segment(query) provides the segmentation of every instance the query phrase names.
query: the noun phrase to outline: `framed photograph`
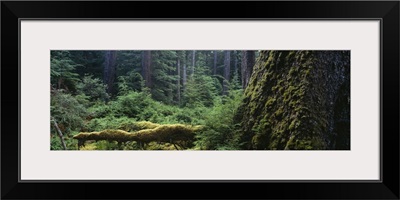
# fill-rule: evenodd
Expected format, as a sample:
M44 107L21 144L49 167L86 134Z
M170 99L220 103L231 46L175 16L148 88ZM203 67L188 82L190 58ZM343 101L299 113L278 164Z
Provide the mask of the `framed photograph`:
M235 1L229 2L141 2L133 1L111 2L102 1L82 2L22 2L2 1L1 6L2 14L2 79L3 105L1 144L1 199L78 199L91 198L130 199L194 198L291 199L399 199L399 1L374 1L336 2L330 1L280 2L268 1L246 2ZM158 191L150 194L131 190L145 191L149 186ZM255 186L265 187L267 191L256 191ZM18 117L17 130L14 125ZM174 192L178 188L184 192Z

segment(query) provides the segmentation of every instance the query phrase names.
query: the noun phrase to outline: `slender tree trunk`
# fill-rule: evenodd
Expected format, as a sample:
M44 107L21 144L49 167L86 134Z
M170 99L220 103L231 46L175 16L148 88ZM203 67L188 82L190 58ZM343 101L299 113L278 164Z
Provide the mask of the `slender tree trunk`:
M230 78L230 67L231 57L231 53L228 49L226 52L225 50L224 63L224 73L223 90L223 94L227 96L229 84Z
M214 55L213 70L213 75L216 75L217 73L217 66L218 52L217 50L214 51Z
M107 91L108 93L112 93L113 91L113 87L116 76L116 60L117 52L115 51L106 51L105 54L104 68L103 79L104 83L107 84Z
M58 89L62 89L61 88L63 82L63 78L61 76L58 80L58 85L57 83L58 87L57 85Z
M183 65L183 84L184 90L187 82L187 67L185 62Z
M237 57L238 51L234 51L234 74L238 72L237 69L238 71L238 55Z
M146 50L148 51L142 51L142 74L143 78L145 81L145 86L149 88L151 88L152 84L151 75L151 51Z
M61 141L62 145L65 151L66 149L67 151L67 148L64 140L63 135L60 129L59 128L57 123L55 119L53 117L52 119L53 123L55 128L56 128L58 135Z
M210 54L213 52L209 51L205 51L205 55L206 65L207 66L211 69L213 68L213 56Z
M187 80L187 60L188 62L187 58L186 51L184 51L183 56L184 57L183 62L183 72L182 77L183 81L182 79L183 85L183 91L185 91Z
M180 59L178 56L177 60L177 64L176 68L177 66L176 72L177 70L177 93L178 105L180 105L181 100L181 96L180 92L181 88L180 79L181 81L180 68Z
M103 82L106 84L108 84L109 72L110 59L111 51L106 51L104 57L105 55L104 64L103 78Z
M242 56L241 73L242 83L242 87L244 90L247 86L249 82L250 77L252 73L254 65L255 65L255 51L242 51Z
M192 55L192 63L191 76L193 76L194 75L195 67L196 60L195 59L196 52L197 51L193 50Z

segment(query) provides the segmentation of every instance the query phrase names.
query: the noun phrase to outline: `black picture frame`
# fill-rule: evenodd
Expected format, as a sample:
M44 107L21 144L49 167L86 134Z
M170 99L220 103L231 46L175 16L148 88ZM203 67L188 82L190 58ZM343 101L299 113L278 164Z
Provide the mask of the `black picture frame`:
M169 199L201 199L205 198L236 199L399 199L399 11L400 1L354 1L350 2L342 1L256 1L252 2L236 1L204 2L187 1L161 2L149 1L118 1L114 2L100 1L25 1L1 1L1 96L2 107L1 140L1 199ZM18 133L20 129L18 120L21 111L19 85L16 78L19 73L19 23L22 18L27 19L193 19L211 20L216 19L332 19L338 20L359 19L381 19L381 130L382 134L381 143L382 148L381 163L382 180L377 182L360 181L354 182L320 182L304 181L290 182L284 181L262 182L241 181L237 182L223 181L179 181L116 182L74 181L52 182L20 182L18 173L19 153ZM155 192L147 193L149 188Z

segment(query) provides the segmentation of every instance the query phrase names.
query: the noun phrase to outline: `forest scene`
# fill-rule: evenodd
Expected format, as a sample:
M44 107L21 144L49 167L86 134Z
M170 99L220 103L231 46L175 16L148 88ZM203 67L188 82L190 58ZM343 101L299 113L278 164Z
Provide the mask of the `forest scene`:
M51 50L50 93L51 102L50 137L50 150L350 150L350 51L317 51L295 50L281 51L265 50L91 50Z

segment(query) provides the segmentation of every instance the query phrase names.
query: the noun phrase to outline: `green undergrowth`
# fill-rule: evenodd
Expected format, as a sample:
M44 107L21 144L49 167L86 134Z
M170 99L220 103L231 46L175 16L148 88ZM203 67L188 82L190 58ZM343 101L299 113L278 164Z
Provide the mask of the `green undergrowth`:
M78 150L78 140L72 138L84 137L85 134L92 133L92 137L97 134L104 138L87 138L89 146L82 147L81 150L135 150L144 149L149 150L172 149L177 149L170 143L172 138L163 138L159 135L155 138L147 138L144 136L139 140L128 141L127 139L120 139L120 144L116 141L108 140L107 137L126 137L128 132L131 138L131 133L136 133L136 137L141 134L144 135L155 135L160 131L164 133L172 129L181 131L184 135L185 131L201 126L202 130L196 130L196 135L191 135L190 144L179 142L187 149L205 149L209 150L218 149L231 149L237 146L233 137L234 127L232 119L235 112L241 100L242 92L239 90L235 91L231 91L229 95L220 97L214 99L211 107L200 104L194 107L184 107L165 104L154 100L145 92L131 92L112 101L106 102L100 101L92 102L90 106L83 112L82 116L77 116L73 119L77 121L73 130L64 135L68 150ZM52 134L51 141L51 149L56 150L61 150L62 146L59 138ZM87 106L75 101L73 103L80 108ZM105 137L105 130L113 130L117 132L109 132ZM67 126L66 124L58 123L62 127ZM70 94L68 97L73 98Z

